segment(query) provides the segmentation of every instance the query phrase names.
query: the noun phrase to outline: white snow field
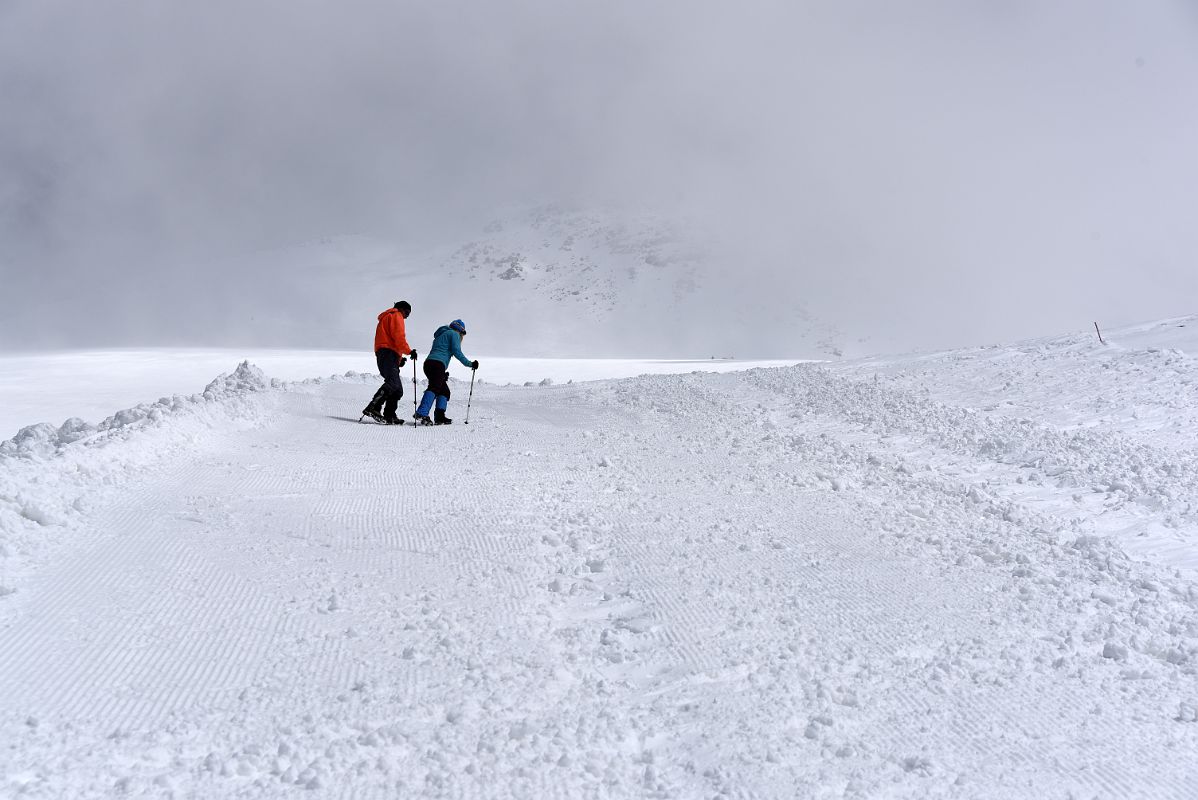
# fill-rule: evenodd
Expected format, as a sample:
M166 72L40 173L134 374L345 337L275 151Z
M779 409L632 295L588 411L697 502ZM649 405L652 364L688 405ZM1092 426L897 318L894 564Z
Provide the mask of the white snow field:
M144 405L99 425L34 426L0 446L0 527L5 593L0 600L0 796L640 798L1192 798L1198 795L1198 465L1195 318L1111 333L1108 347L1079 336L1007 347L840 364L655 376L551 386L476 387L470 426L461 425L466 391L456 384L451 427L417 429L356 423L377 379L352 377L282 384L245 364L197 396Z
M57 351L29 354L0 354L0 436L8 437L29 424L41 422L61 423L72 416L96 423L121 410L152 398L190 393L241 360L248 360L274 378L291 381L306 379L316 375L377 372L374 357L369 350L313 350L206 348L146 348ZM488 383L566 382L695 371L722 371L799 363L803 360L766 360L740 361L728 359L690 360L527 358L498 357L467 351L486 362L485 379ZM460 366L450 370L461 373Z

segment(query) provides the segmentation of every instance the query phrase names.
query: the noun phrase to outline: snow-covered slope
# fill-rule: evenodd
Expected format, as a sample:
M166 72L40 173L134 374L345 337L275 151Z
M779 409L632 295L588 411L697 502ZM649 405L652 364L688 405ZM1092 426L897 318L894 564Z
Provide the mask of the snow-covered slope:
M467 320L474 347L490 354L527 357L737 358L826 358L840 354L841 334L812 315L801 298L745 278L745 264L716 238L695 225L655 215L547 207L512 211L441 246L422 247L371 236L331 236L293 247L249 254L192 270L200 281L209 272L245 274L247 280L196 290L198 296L219 293L211 305L166 328L187 333L191 340L217 344L247 342L283 347L370 348L375 315L397 299L408 299L415 309L410 325L415 346L426 345L436 327L458 317Z
M510 336L508 347L527 355L616 355L651 356L828 357L837 353L838 334L833 328L814 319L798 299L745 279L744 266L713 234L691 224L651 215L620 215L548 205L492 221L476 238L446 254L438 252L423 260L422 269L440 280L459 300L472 299L471 312L497 344Z
M919 422L907 418L897 430L879 419L866 422L865 429L896 436L906 461L933 472L969 473L971 487L982 497L1034 508L1049 509L1060 517L1074 519L1088 533L1117 536L1126 550L1198 570L1198 361L1198 316L1142 324L1104 332L1105 344L1092 332L1017 344L922 355L870 358L831 368L855 380L873 376L875 390L892 395L895 403L939 402L942 410ZM968 433L943 434L936 429L949 417L968 423ZM916 431L922 448L912 451L905 436Z
M1159 434L1159 442L1168 443L1171 431L1178 431L1177 442L1187 443L1198 386L1198 316L1156 321L1102 332L1105 340L1101 343L1093 329L1071 335L1012 344L924 354L878 356L854 361L845 368L860 373L872 370L909 387L922 386L948 402L1010 416L1025 415L1067 429L1081 427Z
M316 797L595 797L1190 798L1198 781L1198 700L1198 442L1193 419L1193 318L1109 333L1106 347L1079 336L998 348L840 364L635 378L560 386L476 386L470 427L411 429L358 424L356 412L377 381L367 376L276 385L246 365L201 396L142 408L123 425L35 430L0 448L3 563L21 562L0 608L0 793L33 796L289 796L302 787ZM70 506L53 515L15 511L22 498L59 498Z

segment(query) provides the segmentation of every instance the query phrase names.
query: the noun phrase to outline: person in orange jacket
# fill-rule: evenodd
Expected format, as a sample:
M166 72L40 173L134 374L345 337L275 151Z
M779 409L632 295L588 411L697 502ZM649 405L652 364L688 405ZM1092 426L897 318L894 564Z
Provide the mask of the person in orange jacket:
M416 362L417 354L406 341L405 322L411 312L411 305L406 301L398 301L393 307L379 314L374 345L378 369L385 383L378 389L370 402L362 411L362 418L368 417L380 423L399 425L404 423L396 414L398 404L403 395L401 367L406 363L405 355Z

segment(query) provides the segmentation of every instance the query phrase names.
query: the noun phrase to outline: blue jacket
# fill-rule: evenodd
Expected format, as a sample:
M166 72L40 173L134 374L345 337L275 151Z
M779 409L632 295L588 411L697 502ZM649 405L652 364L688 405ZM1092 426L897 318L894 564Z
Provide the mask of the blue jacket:
M435 331L433 344L425 360L433 360L441 362L448 367L451 356L456 358L467 367L472 367L472 362L463 353L461 349L461 337L458 332L447 326L441 326Z

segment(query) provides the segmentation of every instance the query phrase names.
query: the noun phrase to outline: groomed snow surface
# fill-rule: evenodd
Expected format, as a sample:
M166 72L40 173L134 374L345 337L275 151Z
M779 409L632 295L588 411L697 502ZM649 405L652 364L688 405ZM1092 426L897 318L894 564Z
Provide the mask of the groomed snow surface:
M280 384L247 363L198 394L141 406L96 425L30 426L0 448L0 796L659 798L1193 798L1198 796L1198 382L1198 318L1112 332L1108 347L1082 337L914 357L543 386L476 386L470 426L462 425L466 387L456 383L450 428L383 427L356 422L378 379L360 376Z

